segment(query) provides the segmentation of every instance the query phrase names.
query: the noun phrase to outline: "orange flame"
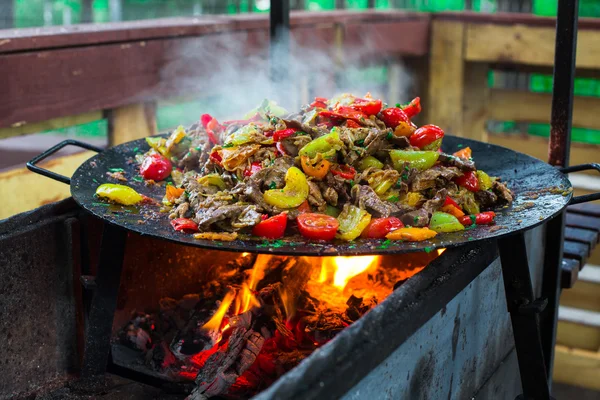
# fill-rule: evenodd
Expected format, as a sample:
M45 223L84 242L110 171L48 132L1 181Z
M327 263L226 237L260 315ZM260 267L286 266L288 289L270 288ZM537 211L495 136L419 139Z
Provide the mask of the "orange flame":
M379 260L379 256L356 256L352 257L322 257L321 269L318 280L319 283L325 283L332 276L332 280L331 284L338 289L343 290L351 279L367 270Z
M216 312L213 315L210 320L205 323L202 327L202 329L209 330L219 330L221 326L222 321L235 297L235 294L232 292L228 292L225 296Z
M244 283L241 290L236 297L235 302L235 315L243 313L253 307L259 307L260 303L254 295L252 291L248 285Z
M290 320L294 315L296 311L295 303L293 298L287 293L285 289L280 288L279 290L279 294L283 304L286 314L287 320Z
M442 249L438 249L437 252L438 256L439 256L447 249L443 248L440 248Z

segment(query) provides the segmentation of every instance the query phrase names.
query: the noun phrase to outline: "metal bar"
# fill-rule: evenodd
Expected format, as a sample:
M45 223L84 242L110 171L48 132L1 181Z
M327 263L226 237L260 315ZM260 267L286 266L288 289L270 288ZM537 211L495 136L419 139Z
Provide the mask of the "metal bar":
M283 0L279 1L272 1L270 9L270 67L271 81L275 83L287 81L287 70L289 67L288 58L289 60L290 44L289 32L290 22L290 9L289 0Z
M498 243L502 267L508 310L510 312L523 390L523 399L546 400L550 399L550 395L541 341L538 314L544 307L544 303L535 299L529 269L524 234L523 232L500 239Z
M569 162L570 143L573 103L573 94L575 70L577 36L578 0L560 0L558 4L553 84L552 110L551 117L551 131L549 145L549 163L558 166L568 166Z
M86 326L85 345L82 373L84 378L102 374L106 371L110 350L110 343L113 322L119 288L127 235L125 230L107 223L104 225L96 279L96 286L93 296Z

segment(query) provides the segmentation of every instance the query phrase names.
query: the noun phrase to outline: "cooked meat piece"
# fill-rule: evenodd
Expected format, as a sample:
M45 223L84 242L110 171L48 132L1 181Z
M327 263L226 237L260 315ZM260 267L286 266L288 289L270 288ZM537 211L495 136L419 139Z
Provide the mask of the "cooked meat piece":
M197 223L200 231L208 231L212 224L220 221L227 220L232 221L236 219L249 207L253 207L254 206L242 205L226 205L217 207L204 208L197 210L195 220Z
M198 161L198 166L202 166L205 165L209 158L211 150L211 145L209 142L205 142L204 144L197 146L200 147L200 153Z
M195 148L190 148L188 152L178 161L177 166L182 169L186 172L194 169L198 167L200 158L201 152Z
M385 181L390 181L395 185L400 178L399 172L393 169L386 169L382 170L377 170L373 172L369 171L366 181L372 186Z
M190 207L189 203L185 202L180 204L174 209L172 211L169 215L170 220L171 219L180 218L185 218L189 216L187 214Z
M364 143L367 155L371 155L383 150L389 149L392 147L390 143L387 138L391 131L392 130L386 130L382 131L374 129L369 132L369 134L365 140Z
M404 214L399 217L402 223L406 226L419 227L423 227L429 225L430 216L427 210L421 208L416 210Z
M298 149L302 149L305 145L311 141L312 141L312 138L308 135L298 135L292 137L293 143Z
M264 201L263 194L261 188L264 178L268 172L264 169L254 174L243 186L237 186L234 188L237 192L242 190L243 195L248 201L253 203L257 205L259 209L266 211L272 211L273 207L268 204Z
M331 172L328 172L324 179L324 183L329 187L330 187L337 192L338 199L338 203L346 203L350 198L344 179L336 175L331 174Z
M261 162L261 163L266 160L271 161L276 159L277 157L277 150L273 147L261 147L253 156L249 158L249 163L256 162Z
M411 190L415 192L424 190L435 187L438 182L441 186L445 186L447 182L460 175L463 175L454 167L435 166L431 168L416 174L411 186Z
M281 140L281 143L284 149L289 156L296 157L300 149L307 143L312 140L309 135L299 135L300 140L293 136L286 138Z
M253 205L248 205L241 213L236 219L231 222L231 226L237 230L242 229L246 227L251 227L261 222L262 218L262 214L257 211L257 207Z
M326 203L317 184L312 181L308 181L309 190L308 199L309 204L317 208L318 211L324 211L326 207Z
M438 160L443 163L449 166L456 167L463 171L475 171L476 169L474 161L464 159L451 155L444 153L440 153Z
M397 205L380 199L371 187L367 185L358 185L358 184L353 187L351 192L354 204L367 211L375 217L388 217L393 214L398 212L399 209Z
M447 195L447 189L443 188L438 190L432 199L428 200L423 204L422 209L426 210L430 215L434 212L439 210L443 205L446 199Z
M494 181L492 185L492 190L498 197L502 204L503 203L511 204L513 200L513 196L510 190L502 183L498 181Z
M392 135L390 141L394 146L394 148L402 149L410 147L410 143L408 138L404 136L398 136Z
M498 196L491 191L481 190L474 193L475 198L478 203L482 209L486 209L490 208L494 206L498 200Z
M275 188L279 189L285 187L285 176L289 168L294 165L294 158L287 156L283 156L275 159L272 166L264 168L252 177L252 178L262 172L264 177L263 182L263 186L265 189L272 189L272 183L275 183Z
M331 187L329 187L321 183L319 185L322 192L323 197L327 202L328 203L333 206L337 206L338 202L338 195L336 191Z

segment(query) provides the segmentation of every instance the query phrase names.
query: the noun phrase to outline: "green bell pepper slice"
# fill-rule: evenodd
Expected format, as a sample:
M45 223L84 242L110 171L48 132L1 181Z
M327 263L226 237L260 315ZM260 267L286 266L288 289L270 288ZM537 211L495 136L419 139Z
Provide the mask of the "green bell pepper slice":
M376 158L372 156L368 156L359 161L359 162L357 166L359 170L359 171L363 171L369 168L382 169L384 166L384 164Z
M227 187L224 181L219 174L215 173L214 174L210 174L200 177L197 181L204 186L208 186L210 185L219 187L219 189L223 190Z
M308 198L309 188L305 174L301 170L296 167L292 167L288 169L285 178L285 187L282 189L275 189L267 190L263 195L265 202L276 207L286 209L298 207Z
M359 237L362 232L369 224L371 220L371 215L366 211L355 206L347 205L337 218L339 223L338 234L336 234L336 238L342 240L351 241Z
M477 169L476 173L480 189L481 190L487 190L491 189L492 185L492 180L489 176L488 174L483 171Z
M476 214L480 213L480 208L475 199L474 193L466 190L461 191L462 196L461 196L463 201L460 204L467 215L468 214Z
M311 141L301 148L299 152L299 156L308 156L309 158L313 158L319 153L325 153L330 154L331 150L337 151L342 148L343 143L340 139L338 130L334 128L330 133L322 136Z
M400 172L403 172L404 164L408 163L409 168L413 168L422 171L432 167L439 158L439 153L435 151L417 151L395 150L391 150L390 155L394 168Z
M325 212L325 214L333 217L336 218L339 216L340 212L340 210L336 207L332 206L328 204L326 207Z
M457 232L465 229L463 225L459 221L457 218L450 214L442 212L434 212L432 216L430 221L429 228L430 229L439 233Z

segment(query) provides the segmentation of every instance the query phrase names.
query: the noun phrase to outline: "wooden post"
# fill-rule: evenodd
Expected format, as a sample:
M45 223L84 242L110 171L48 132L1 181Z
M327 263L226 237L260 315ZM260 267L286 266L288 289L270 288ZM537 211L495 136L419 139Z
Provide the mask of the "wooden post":
M479 63L467 63L466 68L463 98L463 123L461 136L471 139L483 141L487 141L487 132L485 128L485 124L487 119L487 113L489 94L489 89L487 83L488 72L489 68L487 64Z
M450 134L460 136L464 135L463 128L462 108L465 69L464 56L464 38L465 28L463 23L450 21L433 21L432 28L428 98L429 102L426 120L440 126Z
M135 104L122 107L107 111L109 146L113 146L133 140L157 134L156 115L154 103L147 104Z

